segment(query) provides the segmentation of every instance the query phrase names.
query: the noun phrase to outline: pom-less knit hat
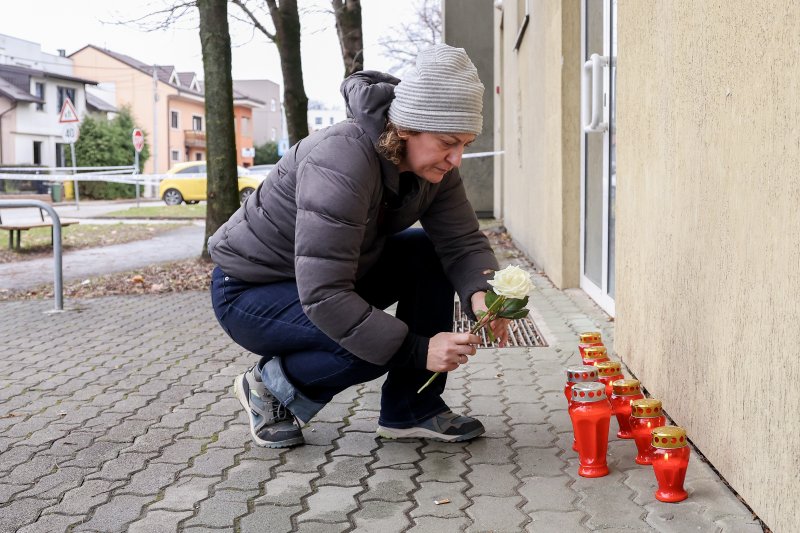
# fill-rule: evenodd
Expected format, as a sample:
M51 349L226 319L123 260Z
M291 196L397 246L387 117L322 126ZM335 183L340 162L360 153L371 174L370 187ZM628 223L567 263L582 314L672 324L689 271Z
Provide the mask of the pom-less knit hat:
M484 87L479 78L475 67L463 49L439 44L421 51L417 57L416 64L396 87L394 92L395 97L390 106L388 115L390 120L399 128L424 132L468 133L479 134L482 128L482 99Z

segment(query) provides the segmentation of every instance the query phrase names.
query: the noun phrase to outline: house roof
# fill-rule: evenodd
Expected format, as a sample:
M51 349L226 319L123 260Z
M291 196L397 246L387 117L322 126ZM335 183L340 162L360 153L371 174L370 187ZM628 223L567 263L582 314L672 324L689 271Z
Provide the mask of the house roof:
M1 77L0 78L0 95L4 96L14 101L43 103L43 100L25 91L23 91L8 81Z
M177 76L180 82L181 86L187 87L191 87L192 81L195 79L196 75L194 72L177 72Z
M233 87L233 100L235 104L243 105L253 107L259 107L267 104L265 102L260 100L252 97L245 93ZM198 85L200 88L200 90L204 92L204 82L198 80Z
M30 93L30 77L48 78L71 81L85 84L96 85L97 82L77 77L14 65L6 65L0 65L0 94L14 101L44 103L43 99Z
M86 104L88 109L92 111L105 112L117 112L118 110L115 106L107 102L101 98L86 91Z
M57 79L92 85L97 85L98 82L91 80L63 74L14 65L0 64L0 77L5 73L13 75L14 74Z

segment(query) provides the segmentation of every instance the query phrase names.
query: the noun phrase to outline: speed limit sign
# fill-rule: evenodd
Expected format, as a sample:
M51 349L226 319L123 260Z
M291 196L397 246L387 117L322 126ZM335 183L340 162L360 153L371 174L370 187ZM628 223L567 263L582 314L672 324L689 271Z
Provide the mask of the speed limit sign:
M63 125L62 134L62 140L68 144L77 142L79 135L79 123L68 123Z

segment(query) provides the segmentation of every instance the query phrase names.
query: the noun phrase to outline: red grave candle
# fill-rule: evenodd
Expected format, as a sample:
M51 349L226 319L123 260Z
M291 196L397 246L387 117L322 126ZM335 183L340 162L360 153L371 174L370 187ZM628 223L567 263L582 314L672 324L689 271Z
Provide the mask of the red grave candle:
M601 333L596 331L590 332L584 332L579 334L580 341L578 347L582 359L583 357L585 348L592 346L603 346L602 340Z
M600 362L609 361L606 346L599 345L601 346L590 346L584 349L582 359L582 363L585 365L593 366Z
M630 404L632 400L643 399L644 397L640 389L640 381L633 379L622 379L612 382L612 394L610 399L613 411L617 418L619 426L617 437L623 439L633 439L630 426L631 406Z
M662 401L655 399L640 399L631 401L631 412L630 425L634 440L638 450L638 454L635 460L637 464L646 465L652 464L652 454L653 450L651 446L652 432L655 428L664 426L666 422L665 418L662 413Z
M690 450L684 429L676 426L663 426L653 430L652 443L653 448L652 463L658 486L655 496L659 501L672 503L682 501L688 497L688 493L684 490L683 485L689 460Z
M618 361L605 361L596 363L595 367L598 369L598 380L606 385L606 394L609 398L612 393L612 382L620 379L624 379L621 369L621 363Z
M568 403L568 408L572 403L571 390L575 383L594 382L598 381L598 371L596 367L590 366L579 365L577 366L573 366L566 369L567 379L564 389L564 393ZM577 451L577 442L573 440L572 450Z
M598 382L575 383L572 389L572 405L568 408L578 446L579 464L578 474L583 477L595 478L607 475L609 471L607 464L608 433L612 411L611 406L605 394L605 386Z

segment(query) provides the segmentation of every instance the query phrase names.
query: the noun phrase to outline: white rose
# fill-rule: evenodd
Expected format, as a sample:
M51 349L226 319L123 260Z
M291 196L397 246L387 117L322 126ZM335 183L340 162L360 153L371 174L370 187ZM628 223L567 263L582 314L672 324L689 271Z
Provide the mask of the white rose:
M496 272L494 278L488 282L493 288L495 293L499 296L504 296L508 298L524 299L533 288L529 273L517 266L511 265L502 270Z

